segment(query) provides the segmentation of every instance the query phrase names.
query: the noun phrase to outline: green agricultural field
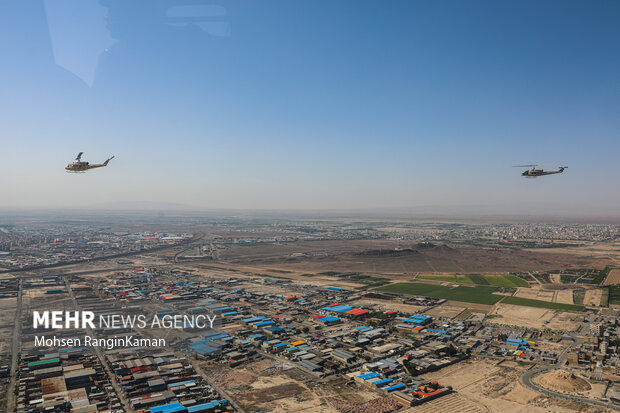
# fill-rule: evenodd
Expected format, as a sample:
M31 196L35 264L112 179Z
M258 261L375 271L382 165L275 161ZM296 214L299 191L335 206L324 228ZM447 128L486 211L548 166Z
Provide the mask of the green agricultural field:
M466 284L488 285L502 287L524 287L528 285L527 281L515 276L504 274L487 275L473 274L468 275L450 274L422 274L417 276L417 279L442 281Z
M583 304L583 303L585 296L585 290L579 289L580 290L575 289L574 291L573 289L573 300L574 304Z
M416 295L473 303L489 305L493 305L503 298L503 296L492 294L496 287L481 286L469 287L464 286L452 287L420 283L397 283L377 288L376 290L403 294Z
M558 310L571 311L581 311L584 307L579 305L556 303L538 300L522 298L520 297L507 296L500 302L503 304L509 304L525 306L541 308L545 308Z
M600 304L601 307L608 307L609 305L609 289L607 288L603 288L602 290L602 294Z
M465 275L447 274L422 274L417 276L418 279L431 280L451 282L458 283L471 284L474 282Z
M528 285L527 281L517 277L510 275L502 274L500 275L486 275L484 276L488 281L490 285L502 287L525 287Z
M468 276L473 282L474 283L478 285L488 285L490 284L488 280L482 275L477 274L473 274Z
M620 305L620 285L613 285L608 287L609 289L608 298L609 304L618 305Z

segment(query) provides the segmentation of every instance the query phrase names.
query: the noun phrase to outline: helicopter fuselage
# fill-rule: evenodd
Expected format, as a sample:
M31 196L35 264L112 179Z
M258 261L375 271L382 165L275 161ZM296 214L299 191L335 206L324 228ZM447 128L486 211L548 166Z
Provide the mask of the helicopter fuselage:
M65 168L68 172L84 172L88 170L107 166L110 160L115 157L111 157L101 164L92 164L92 165L88 162L78 160L67 165ZM78 158L79 160L79 155Z
M532 178L547 175L563 173L566 167L560 167L559 170L555 171L545 171L541 169L533 169L527 170L522 173L522 176Z
M69 164L68 164L65 169L70 172L80 172L92 169L107 166L103 164L95 164L91 165L87 162L74 162Z

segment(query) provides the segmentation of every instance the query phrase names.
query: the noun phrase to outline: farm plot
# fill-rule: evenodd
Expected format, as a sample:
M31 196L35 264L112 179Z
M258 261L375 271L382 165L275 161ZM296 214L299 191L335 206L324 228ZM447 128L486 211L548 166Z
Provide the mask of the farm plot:
M472 287L460 286L456 287L452 287L420 283L397 283L377 288L377 290L404 294L425 296L470 303L493 305L503 298L502 296L491 294L495 291L495 287L480 286Z

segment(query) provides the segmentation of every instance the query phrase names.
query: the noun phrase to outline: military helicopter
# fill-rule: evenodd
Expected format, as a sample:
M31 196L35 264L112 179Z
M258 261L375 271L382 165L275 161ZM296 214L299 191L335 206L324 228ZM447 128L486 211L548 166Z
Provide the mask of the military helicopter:
M80 152L76 158L76 162L73 162L67 165L65 169L69 172L84 172L90 169L98 168L107 166L110 160L111 160L115 157L113 156L101 164L94 164L92 165L87 162L81 161L81 158L84 152Z
M545 171L542 169L536 169L537 166L550 165L553 163L547 163L545 164L540 164L518 165L512 167L531 167L532 169L527 170L522 173L522 176L529 178L533 178L546 175L557 174L562 173L568 166L559 167L558 171Z

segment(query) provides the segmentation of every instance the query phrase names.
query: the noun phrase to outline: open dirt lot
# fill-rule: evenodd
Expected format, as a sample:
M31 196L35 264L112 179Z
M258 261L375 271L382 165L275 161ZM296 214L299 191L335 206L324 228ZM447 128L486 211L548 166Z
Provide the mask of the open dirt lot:
M588 381L571 373L570 371L557 369L559 370L553 370L535 377L533 381L541 386L554 391L579 395L584 395L592 389L592 388Z
M254 245L234 246L222 252L219 262L240 265L245 265L264 270L272 268L288 271L312 273L319 273L327 271L384 273L449 272L472 273L539 270L587 266L592 260L589 256L552 253L547 251L519 250L506 249L498 250L488 250L437 245L431 248L421 247L417 244L405 245L396 241L384 240L337 240ZM396 246L407 251L395 251Z
M620 262L620 242L607 242L597 243L593 242L588 245L558 248L545 248L543 252L548 252L554 254L564 254L572 256L580 256L587 257L594 261L598 260L599 264L595 267L602 269L605 265L612 264L616 264ZM532 251L541 251L539 250L529 250Z
M335 412L332 408L306 387L302 382L292 379L287 375L276 369L272 371L268 370L273 364L268 361L261 361L249 365L245 368L230 369L222 366L204 368L207 373L215 383L223 387L243 406L250 408L254 412L275 412L298 411Z
M337 405L350 403L361 406L372 405L373 401L380 398L380 394L350 383L335 381L327 383L313 384L316 379L297 369L282 369L282 363L266 359L248 364L244 367L232 369L219 365L204 365L205 371L216 384L223 387L243 406L252 412L299 412L338 413Z
M519 413L541 413L551 411L561 413L575 412L575 410L554 405L550 406L548 402L537 393L521 387L518 383L518 377L525 371L521 368L516 368L496 366L494 362L479 360L468 360L422 376L425 380L437 380L443 385L452 386L459 396L467 400L458 405L458 400L453 401L455 410L443 410L434 403L439 403L442 399L430 402L423 408L437 407L431 410L418 410L418 408L412 408L404 411L414 413L420 411L437 412L450 411L476 412L480 410L485 412L498 413L510 412ZM450 402L449 398L446 402Z
M614 269L609 272L609 273L607 277L603 283L603 285L613 285L620 284L620 269Z
M402 413L436 413L440 412L463 413L485 413L488 411L483 404L472 401L457 393L453 393L443 397L426 403L420 406L413 407L403 410Z
M582 316L577 315L570 313L547 309L512 305L500 303L496 305L491 313L493 316L490 321L494 323L522 327L526 327L540 329L548 328L553 330L566 331L574 331L579 327Z
M362 299L349 302L349 304L359 307L374 307L375 309L388 310L399 311L409 313L417 313L427 308L427 307L400 303L395 301L375 299L375 298L370 299L368 298L362 298Z
M555 295L554 302L568 304L573 304L573 290L568 289L566 290L557 290Z
M553 273L551 274L550 275L550 281L553 283L560 284L562 283L561 278L561 274L557 273Z
M13 297L7 298L0 299L0 336L3 340L0 340L0 357L9 356L11 349L11 340L13 332L15 314L17 299Z
M552 302L554 297L555 292L542 289L540 285L534 285L530 288L518 288L515 294L516 298L517 297L540 300L543 301L547 301Z
M602 295L602 289L589 289L591 290L586 290L583 303L586 306L600 306L601 299Z
M466 309L463 307L453 306L447 303L445 303L432 309L426 312L425 314L430 315L437 317L444 317L453 318L457 316Z

